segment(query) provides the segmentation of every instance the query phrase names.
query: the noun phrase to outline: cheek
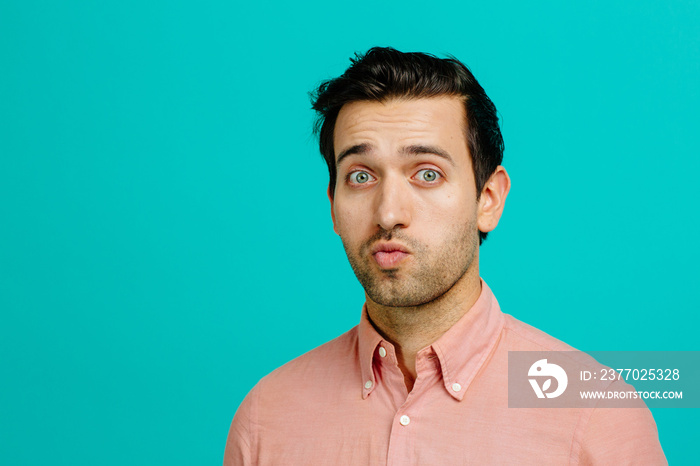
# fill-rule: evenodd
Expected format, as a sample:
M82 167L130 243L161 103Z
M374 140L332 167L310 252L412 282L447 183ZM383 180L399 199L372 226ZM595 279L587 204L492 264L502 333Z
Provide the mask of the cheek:
M361 229L363 219L367 217L367 212L363 212L362 209L347 202L335 200L334 209L335 225L338 233L345 237L350 235Z
M440 242L444 240L465 234L465 229L476 229L477 211L477 204L473 199L469 200L455 195L442 197L440 201L435 203L429 203L423 206L415 219L413 226L416 233L430 242Z
M476 213L476 203L474 197L469 196L465 193L456 190L449 192L440 192L428 193L422 197L422 201L420 205L420 214L434 224L459 223L460 219L464 219Z

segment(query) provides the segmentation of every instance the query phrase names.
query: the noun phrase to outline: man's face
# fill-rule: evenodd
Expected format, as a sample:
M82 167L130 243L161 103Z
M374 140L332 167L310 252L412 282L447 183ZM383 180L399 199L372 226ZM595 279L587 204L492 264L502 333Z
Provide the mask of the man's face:
M340 235L351 266L370 299L385 306L414 306L427 303L441 296L453 287L472 266L478 270L478 207L475 181L465 135L465 113L463 101L457 97L443 96L434 98L395 99L383 103L364 101L347 104L339 112L334 133L334 146L338 173L332 207L335 231Z

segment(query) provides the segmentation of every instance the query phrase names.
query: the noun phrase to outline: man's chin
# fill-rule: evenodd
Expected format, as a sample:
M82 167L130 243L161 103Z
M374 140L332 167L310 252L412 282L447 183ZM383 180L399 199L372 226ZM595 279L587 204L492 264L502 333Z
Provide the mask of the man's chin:
M373 289L364 288L369 298L376 304L387 307L415 307L423 305L432 301L437 298L432 294L417 295L415 292L410 292L399 290L377 290L376 287Z

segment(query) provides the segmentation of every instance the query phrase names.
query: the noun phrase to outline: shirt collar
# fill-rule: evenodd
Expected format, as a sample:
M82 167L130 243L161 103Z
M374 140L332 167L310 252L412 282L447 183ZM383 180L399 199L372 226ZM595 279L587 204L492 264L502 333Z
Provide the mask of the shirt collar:
M439 361L445 388L452 397L461 401L474 378L487 359L498 339L504 324L504 317L494 295L485 282L481 279L481 292L478 299L466 314L436 341L431 345L419 351L417 359L435 353ZM362 392L363 400L371 393L376 385L373 363L380 346L391 352L391 357L395 357L392 345L379 335L369 320L365 304L363 307L361 320L358 329L358 349L363 383Z

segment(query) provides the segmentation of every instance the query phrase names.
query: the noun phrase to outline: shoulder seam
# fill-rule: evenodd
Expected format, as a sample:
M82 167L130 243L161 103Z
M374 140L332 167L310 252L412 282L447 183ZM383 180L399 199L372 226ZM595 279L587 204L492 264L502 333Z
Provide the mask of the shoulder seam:
M523 334L517 330L507 325L504 325L504 329L513 333L517 335L523 339L529 342L537 345L552 351L558 351L549 346L537 341L536 341L529 337ZM550 335L546 334L551 338L556 340L562 344L568 347L570 351L580 351L563 342Z

